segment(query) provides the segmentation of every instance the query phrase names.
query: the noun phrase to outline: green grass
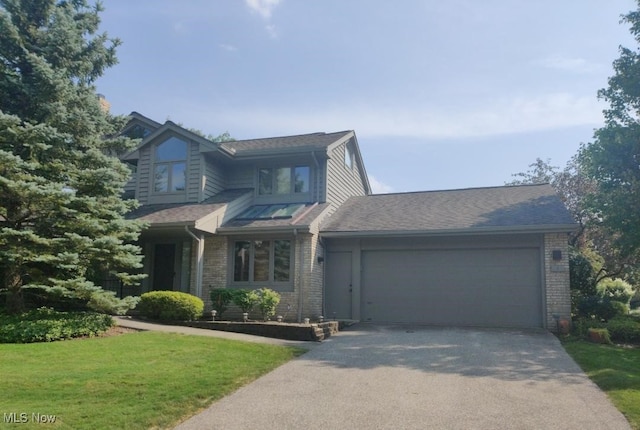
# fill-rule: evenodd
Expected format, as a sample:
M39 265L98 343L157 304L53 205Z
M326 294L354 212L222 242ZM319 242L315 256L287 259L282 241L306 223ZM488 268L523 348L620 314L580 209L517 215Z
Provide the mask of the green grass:
M634 429L640 430L640 348L625 348L614 346L596 344L584 341L566 341L563 345L567 351L593 381L609 396L613 403L626 417Z
M31 422L32 413L56 415L56 423L45 427L60 429L129 429L170 428L222 397L302 353L301 349L233 341L213 338L151 332L141 332L110 337L35 344L0 344L0 427L6 426L6 413L26 413L30 423L8 426L22 429L43 428L42 424Z

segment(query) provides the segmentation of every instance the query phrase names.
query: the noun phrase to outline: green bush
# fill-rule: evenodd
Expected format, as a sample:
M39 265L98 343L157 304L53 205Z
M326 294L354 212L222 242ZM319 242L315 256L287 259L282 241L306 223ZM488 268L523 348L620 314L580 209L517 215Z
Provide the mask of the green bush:
M610 320L606 325L612 340L617 342L626 343L640 344L640 322L633 318L629 317L617 317Z
M18 315L8 315L0 314L0 343L23 343L46 342L85 336L95 336L107 330L115 324L112 318L108 315L86 312L59 312L49 308L40 308Z
M122 299L116 298L116 293L112 291L101 290L92 294L87 306L91 309L97 312L113 315L125 315L129 310L134 309L141 299L138 297L128 296Z
M210 290L210 295L212 304L212 308L217 311L217 317L222 318L223 313L228 309L228 305L232 302L234 296L235 290L228 288L215 288Z
M281 298L280 294L270 289L266 288L256 290L258 297L258 308L260 309L263 319L266 321L275 315L277 306L279 303Z
M597 296L582 297L578 302L577 310L579 317L593 318L604 321L607 321L617 316L626 314L628 312L628 308L623 304L607 297Z
M604 278L597 285L598 293L602 296L608 298L613 301L617 301L628 305L631 299L634 295L633 287L627 282L621 279Z
M241 309L243 313L250 313L253 308L255 307L258 302L259 298L257 293L253 290L238 289L233 292L233 303Z
M200 298L186 293L174 291L152 291L141 295L140 301L137 307L141 315L154 319L165 321L187 321L197 319L202 315L204 308L204 303Z
M589 340L597 343L610 344L612 343L609 332L607 328L588 328L588 336Z

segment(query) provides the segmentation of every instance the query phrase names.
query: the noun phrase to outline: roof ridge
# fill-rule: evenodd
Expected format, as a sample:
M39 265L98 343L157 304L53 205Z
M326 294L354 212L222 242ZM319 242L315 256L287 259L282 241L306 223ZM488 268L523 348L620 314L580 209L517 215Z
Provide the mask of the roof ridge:
M272 140L277 139L292 138L310 136L322 136L345 133L352 132L355 130L341 130L343 131L329 132L316 132L299 134L289 135L276 136L266 137L260 137L244 139L238 139L231 141L220 142L223 144L229 144L240 143L248 141L263 140Z
M516 188L533 187L537 187L551 184L547 183L537 183L535 184L521 184L507 185L495 186L473 187L450 189L429 190L400 192L388 193L372 194L368 196L357 196L360 197L377 197L393 195L420 194L435 193L452 192L471 191L480 190L499 189Z

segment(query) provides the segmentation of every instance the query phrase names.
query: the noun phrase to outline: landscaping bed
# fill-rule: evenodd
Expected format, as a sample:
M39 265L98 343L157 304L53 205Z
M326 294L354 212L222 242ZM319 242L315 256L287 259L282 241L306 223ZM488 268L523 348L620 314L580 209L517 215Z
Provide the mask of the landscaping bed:
M304 324L273 322L269 321L265 322L251 321L245 322L223 321L190 321L188 322L178 322L178 324L191 327L240 333L281 339L301 341L321 341L338 332L339 328L339 321L329 321L320 323Z

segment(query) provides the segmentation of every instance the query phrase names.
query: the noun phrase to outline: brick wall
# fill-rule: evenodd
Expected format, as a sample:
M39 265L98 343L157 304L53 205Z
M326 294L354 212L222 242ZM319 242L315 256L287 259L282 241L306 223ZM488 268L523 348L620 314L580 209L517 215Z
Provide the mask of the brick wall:
M227 240L225 236L210 236L205 238L202 295L202 299L205 303L205 312L211 311L210 289L217 287L227 287L227 265L228 261ZM195 273L195 266L196 254L193 255L192 273ZM192 279L192 294L195 294L195 279Z
M549 330L556 331L556 321L555 317L570 319L571 308L570 293L568 242L567 235L562 233L554 233L552 234L546 234L544 238L544 259L546 294L546 323ZM561 260L553 260L553 251L561 251Z
M302 306L301 319L308 318L315 320L322 314L323 296L323 263L318 263L317 256L323 255L317 234L301 234L295 239L294 254L294 270L292 274L294 282L294 287L293 291L280 292L281 300L277 310L277 315L283 315L287 321L294 321L298 319L300 302L300 291L302 291ZM205 238L202 299L205 303L205 315L208 315L211 309L211 302L209 292L211 288L227 286L228 262L228 244L226 237L217 235ZM241 318L241 311L231 304L229 310L224 314L225 318ZM196 250L194 245L192 255L192 273L196 274ZM195 276L191 278L190 293L195 295ZM258 313L252 313L252 318L257 318Z

